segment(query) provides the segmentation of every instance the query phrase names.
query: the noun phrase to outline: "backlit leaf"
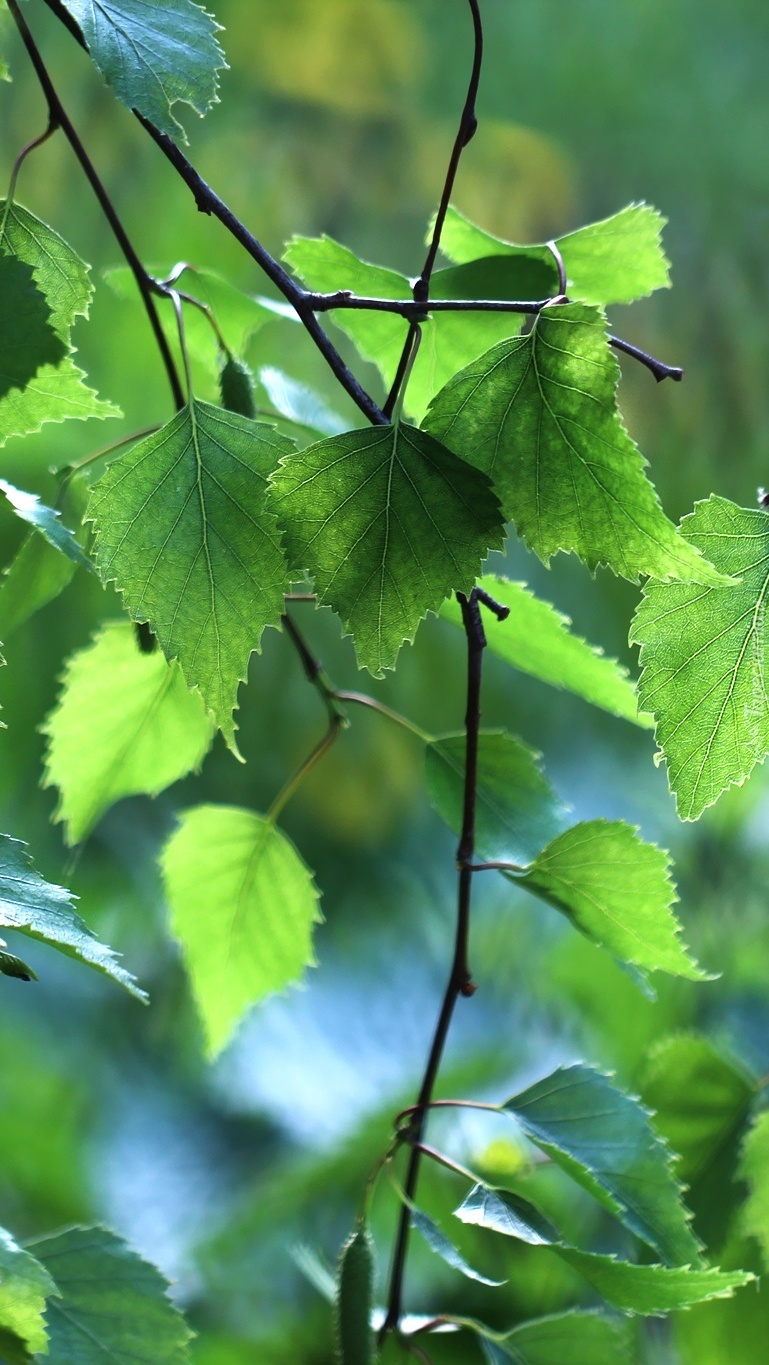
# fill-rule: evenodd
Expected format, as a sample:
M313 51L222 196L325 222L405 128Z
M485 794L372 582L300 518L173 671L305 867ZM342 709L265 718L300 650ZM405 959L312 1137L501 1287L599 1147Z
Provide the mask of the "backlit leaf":
M690 1185L702 1178L743 1125L755 1093L755 1084L738 1063L717 1049L706 1037L693 1033L682 1033L666 1039L657 1045L650 1056L641 1088L643 1101L655 1112L655 1125L671 1145L679 1160L677 1168L680 1178Z
M187 141L183 129L172 113L172 106L179 101L189 105L202 117L217 100L217 71L227 65L215 35L219 26L201 6L189 0L97 0L62 0L65 7L77 23L96 66L127 108L136 110L171 137Z
M68 844L83 840L107 808L124 796L140 793L155 795L189 771L198 768L211 742L215 730L199 696L188 691L177 663L168 665L162 652L144 653L137 646L133 626L128 622L112 622L101 628L91 645L73 655L66 665L61 696L43 726L48 738L45 785L57 786L61 795L57 815L65 824Z
M22 1340L30 1352L46 1351L46 1334L43 1316L47 1296L56 1293L56 1287L44 1265L30 1253L21 1249L4 1229L0 1229L0 1326Z
M354 641L359 663L377 676L394 665L402 643L413 640L420 621L428 611L436 611L452 590L470 592L487 550L501 544L502 527L498 504L486 481L423 432L402 423L350 432L318 442L283 460L273 479L272 505L282 524L291 571L307 571L313 576L319 600L334 607Z
M580 823L561 834L539 853L524 875L515 881L563 912L580 931L621 960L646 970L662 970L695 980L707 979L680 940L680 926L671 909L678 899L669 873L670 859L666 852L642 840L632 826L619 821L596 820Z
M65 346L50 324L50 310L44 296L35 283L32 267L14 256L0 253L0 400L11 389L23 390L43 365L56 366L65 354Z
M298 980L307 966L313 965L312 930L319 918L319 898L310 872L289 840L272 822L245 809L208 805L186 811L162 855L164 879L171 910L173 932L181 943L211 1053L221 1051L247 1007Z
M7 835L0 835L0 925L20 932L28 937L45 943L111 977L141 1001L147 999L132 977L121 967L113 951L101 943L73 908L73 894L58 885L44 881L34 870L23 843Z
M96 558L104 581L115 581L133 618L150 624L170 662L177 658L189 688L197 688L232 750L237 752L232 714L239 682L244 679L250 653L259 647L264 627L279 624L287 575L275 517L265 506L267 478L291 444L272 428L208 404L194 402L158 432L116 460L94 487L88 514L96 523Z
M35 1241L35 1254L54 1278L59 1296L49 1299L46 1320L49 1336L49 1354L35 1358L53 1365L116 1365L131 1361L131 1365L186 1365L190 1360L188 1345L192 1334L180 1313L168 1298L168 1283L155 1267L139 1257L121 1239L104 1228L75 1228Z
M423 426L440 441L489 475L502 501L506 516L514 520L519 534L546 564L557 551L574 551L592 570L602 564L634 582L641 574L716 582L720 576L665 517L654 489L644 471L645 461L624 427L615 399L619 368L608 344L604 316L597 308L574 304L543 309L527 335L500 343L454 377L431 403Z
M641 645L639 694L643 708L655 715L657 740L667 765L669 781L681 819L694 820L731 785L741 785L769 750L769 696L767 692L765 607L769 582L769 514L762 510L744 509L714 495L682 520L681 533L687 543L705 553L720 570L740 582L718 585L648 583L631 629L631 641Z
M503 1343L512 1359L520 1365L621 1365L633 1358L627 1324L620 1320L609 1318L597 1312L577 1312L553 1315L520 1324L504 1337Z
M636 689L623 666L570 631L571 621L545 601L535 596L524 584L489 574L480 580L478 585L509 610L509 616L500 623L486 617L486 635L489 650L519 670L557 687L572 691L594 705L641 726L652 724L649 718L639 714ZM461 612L455 599L448 599L441 608L441 616L458 626L462 626Z

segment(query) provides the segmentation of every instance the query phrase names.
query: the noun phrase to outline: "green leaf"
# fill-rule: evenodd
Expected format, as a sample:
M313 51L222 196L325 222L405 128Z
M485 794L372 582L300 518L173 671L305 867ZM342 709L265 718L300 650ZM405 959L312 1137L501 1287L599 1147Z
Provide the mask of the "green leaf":
M62 359L42 365L23 391L12 389L0 398L0 446L12 435L22 435L37 431L46 422L77 418L120 416L119 409L98 399L83 383L83 373L73 362L70 331L77 316L87 316L92 293L88 268L67 243L50 228L21 206L0 201L0 252L12 255L32 268L35 282L48 308L50 326L63 343Z
M259 372L259 379L273 408L286 420L304 427L320 435L338 435L348 429L348 423L328 406L323 398L312 389L272 367L263 367Z
M70 892L61 887L43 880L34 870L23 843L7 835L0 835L0 925L16 930L29 937L48 944L68 956L78 959L118 982L139 1000L145 1001L146 997L134 980L119 964L113 951L101 943L73 908L73 898Z
M231 353L226 358L220 372L220 391L222 407L251 419L255 418L256 414L252 374L247 364Z
M48 1301L47 1322L50 1337L49 1354L35 1358L43 1365L103 1365L130 1361L132 1365L186 1365L190 1360L188 1345L192 1335L183 1318L168 1298L168 1283L156 1268L142 1259L112 1232L101 1228L74 1228L35 1242L36 1254L55 1280L60 1295Z
M18 957L8 952L4 948L0 948L0 974L25 981L38 980L37 976L32 968Z
M701 1263L701 1248L689 1225L689 1214L681 1203L680 1190L672 1174L671 1152L652 1130L648 1113L637 1100L617 1089L605 1074L583 1064L561 1067L546 1078L505 1102L501 1107L513 1116L527 1137L671 1265Z
M476 851L480 860L525 864L530 862L544 845L562 829L564 811L540 767L538 753L504 731L484 731L479 737L478 779L476 805ZM462 821L466 739L464 734L444 736L426 747L426 781L430 799L441 817L456 834L460 834Z
M33 1359L21 1338L0 1326L0 1359L4 1365L30 1365ZM0 79L3 78L3 68L0 62Z
M107 808L124 796L142 793L154 796L186 773L199 767L211 743L214 728L198 696L188 691L178 665L167 663L161 651L146 653L139 649L131 622L112 622L101 628L91 645L71 656L65 668L61 695L43 728L48 740L44 785L58 787L61 798L56 817L65 823L67 843L74 844L85 838Z
M743 1147L739 1171L740 1177L747 1183L749 1192L741 1212L740 1220L742 1229L759 1242L764 1268L769 1267L769 1111L764 1111L757 1116L746 1137Z
M606 1255L582 1252L561 1239L533 1205L505 1191L475 1186L455 1214L464 1222L487 1228L535 1246L547 1247L591 1283L607 1300L626 1313L655 1316L713 1298L731 1296L734 1290L752 1281L756 1277L744 1271L724 1272L711 1267L694 1269L656 1265L637 1265Z
M634 582L642 574L713 582L724 581L692 545L681 537L663 513L653 486L644 473L645 461L624 427L615 401L620 369L607 341L605 319L599 309L580 304L544 308L528 335L501 343L454 377L432 402L423 425L430 433L491 477L508 517L514 519L518 533L546 564L557 551L574 551L592 570L603 564Z
M13 388L23 390L45 364L56 366L65 354L65 345L50 325L50 310L43 294L35 283L32 266L12 255L0 254L0 400Z
M321 441L283 460L273 479L273 506L283 526L291 570L311 572L320 601L334 607L354 640L358 661L376 676L393 667L402 643L413 641L419 622L429 610L435 612L452 590L470 592L487 550L502 544L502 525L497 502L486 481L424 433L401 423L358 430Z
M505 1281L488 1278L471 1267L452 1242L442 1231L435 1221L420 1209L411 1207L411 1224L420 1234L431 1250L447 1263L451 1267L470 1279L491 1287L500 1287Z
M60 594L75 574L75 560L55 550L45 537L35 532L30 532L0 579L0 639L6 640L28 619ZM62 501L67 520L81 525L86 500L86 483L80 476L69 476L64 487Z
M245 809L208 805L186 811L175 834L165 846L162 861L166 892L171 908L173 932L181 943L211 1054L221 1051L245 1010L254 1003L296 981L307 966L313 965L312 928L320 920L319 898L312 876L288 838L270 821Z
M577 1311L558 1314L523 1323L504 1336L503 1345L518 1365L614 1365L631 1360L632 1355L627 1324L597 1312Z
M586 226L555 241L566 267L568 292L572 299L597 304L628 303L670 285L669 265L661 246L661 236L666 220L651 206L641 203L630 205L611 217ZM552 265L552 255L546 246L521 247L493 236L478 227L451 206L447 215L440 247L449 260L459 263L475 261L477 257L498 257L502 255L532 255ZM532 293L520 297L540 298L556 292L552 287L538 294Z
M287 574L275 518L265 505L267 477L291 444L272 429L208 404L194 402L158 432L116 460L94 487L88 516L96 522L96 559L104 581L115 581L133 618L150 624L170 662L177 658L189 688L197 688L232 750L237 753L233 715L239 681L244 680L250 652L259 647L264 627L280 624Z
M649 583L632 625L630 641L641 645L639 694L643 708L656 716L656 739L667 764L669 781L681 819L694 820L731 785L741 785L769 750L769 699L767 695L765 603L769 584L769 514L761 510L744 509L714 495L682 520L681 532L686 543L706 553L719 570L740 582L715 586Z
M170 137L187 141L184 130L171 111L177 101L189 105L201 118L218 99L218 71L227 65L215 35L220 26L202 7L189 0L163 0L161 4L146 0L62 0L65 7L76 21L95 64L124 105L137 111Z
M631 825L599 819L578 824L561 834L539 853L524 875L515 881L565 914L581 933L622 960L645 970L662 970L694 980L708 979L680 941L681 928L671 909L678 899L670 875L670 858L666 852L642 840Z
M423 416L430 398L461 368L501 339L518 334L525 318L521 313L455 313L434 313L423 324L419 352L414 363L404 401L404 411L417 421ZM294 237L283 258L311 289L321 292L348 290L360 296L414 301L410 281L399 273L359 260L350 250L325 236L317 239ZM558 285L553 263L536 259L508 260L502 258L490 264L484 261L433 273L430 293L435 299L520 298L547 297ZM351 338L362 356L379 367L386 390L392 386L408 331L408 322L394 313L340 309L333 313L335 324Z
M683 1033L663 1040L651 1053L641 1089L643 1101L656 1112L655 1124L679 1158L678 1175L689 1185L702 1178L722 1150L742 1127L755 1094L755 1084L739 1065L721 1052L705 1037L694 1033Z
M60 513L41 502L38 496L16 488L4 479L0 479L0 488L19 517L35 528L53 548L59 551L76 565L93 572L93 566L69 529L62 523Z
M374 1263L374 1244L366 1224L360 1223L344 1244L339 1257L335 1312L337 1359L341 1365L370 1365L374 1360L374 1342L371 1323L373 1303Z
M47 1297L56 1293L56 1286L44 1265L27 1251L21 1249L4 1229L0 1229L0 1326L22 1341L30 1352L45 1351L46 1337L43 1315Z
M510 611L504 622L488 622L486 631L488 648L515 668L550 684L570 691L604 710L644 727L651 724L650 718L639 714L636 689L625 668L570 631L571 621L551 605L531 593L524 584L489 574L480 580L479 586ZM441 616L458 626L462 626L461 610L454 599L448 599L441 609Z

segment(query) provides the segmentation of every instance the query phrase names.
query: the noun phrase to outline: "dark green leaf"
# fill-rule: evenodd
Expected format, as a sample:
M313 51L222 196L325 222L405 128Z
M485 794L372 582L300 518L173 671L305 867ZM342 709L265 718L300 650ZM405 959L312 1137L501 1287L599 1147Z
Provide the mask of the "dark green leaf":
M59 512L42 503L38 496L16 488L4 479L0 479L0 488L19 517L35 528L53 548L62 553L76 565L93 572L93 566L71 532L63 523Z
M501 731L487 731L480 734L476 818L476 851L480 860L527 864L563 826L564 811L539 765L540 755L511 735ZM456 834L461 833L466 740L463 734L444 736L428 745L426 751L426 778L429 796L438 813Z
M411 1208L411 1222L430 1248L434 1252L450 1266L468 1278L491 1287L498 1287L506 1281L488 1278L471 1267L452 1242L442 1231L435 1221L420 1209Z
M37 976L33 969L18 957L0 947L0 974L25 981L38 980Z
M59 1295L48 1302L49 1354L34 1357L43 1365L128 1365L186 1365L190 1360L188 1344L193 1334L167 1296L168 1284L157 1269L142 1259L114 1234L102 1228L74 1228L35 1242L36 1255L54 1278Z
M253 419L256 414L252 375L247 365L235 355L230 354L226 358L220 373L220 391L222 406L245 417Z
M642 573L714 583L724 580L678 532L663 513L654 488L644 473L645 461L624 427L615 399L619 368L608 345L604 315L599 310L579 303L542 310L528 335L501 343L456 375L432 402L423 426L437 438L491 477L506 512L527 544L546 564L557 551L575 551L592 570L602 564L634 582Z
M749 1193L742 1210L740 1222L743 1230L758 1241L765 1270L769 1265L769 1111L764 1111L757 1116L745 1138L740 1165L739 1174L747 1184Z
M452 590L470 592L487 549L501 545L502 527L498 504L486 481L423 432L403 424L369 428L326 439L284 459L273 479L273 506L283 525L291 570L311 572L320 601L333 606L354 639L359 662L377 676L393 666L402 643L413 640L418 624L428 611L436 611Z
M719 570L740 582L709 585L648 583L633 623L630 640L641 645L642 671L639 690L642 706L657 718L656 738L668 767L668 777L681 819L694 820L732 784L740 785L769 751L769 698L767 694L765 602L769 579L769 514L762 510L744 509L714 495L682 520L681 533L686 543L707 555Z
M146 0L62 0L66 8L78 24L96 66L124 104L142 114L168 136L186 141L184 130L172 113L173 104L184 102L202 117L217 100L217 71L227 66L215 35L219 26L203 8L189 0L163 0L161 4Z
M78 959L117 981L139 1000L147 999L132 977L120 966L113 951L101 943L73 908L73 898L70 892L54 884L45 882L34 870L22 843L6 835L0 835L0 925L16 930L29 937L49 944L68 956Z
M637 690L624 667L570 631L571 621L548 603L537 597L524 584L487 574L478 585L509 610L509 616L502 622L487 621L486 631L488 648L515 668L559 688L567 689L606 711L644 727L652 723L650 718L639 714ZM453 598L447 600L441 609L441 616L461 628L462 618L458 603Z
M291 444L272 429L207 404L194 402L158 432L115 461L94 488L88 514L96 523L96 558L104 581L115 581L134 620L148 621L170 662L177 658L189 688L197 688L232 750L237 753L233 715L239 681L244 680L250 652L259 647L264 627L280 623L287 574L275 518L265 505L267 477Z
M0 400L13 388L23 390L45 364L55 367L64 357L66 349L60 337L54 331L50 323L50 310L45 298L35 282L32 267L14 256L0 253Z
M269 820L248 810L210 805L187 810L163 852L162 862L166 891L171 908L173 932L180 940L211 1053L221 1051L247 1007L296 981L308 965L314 965L311 931L320 918L319 897L310 872L287 837Z
M343 1245L339 1259L335 1314L337 1357L340 1365L370 1365L374 1360L374 1341L371 1323L373 1302L374 1264L374 1245L367 1227L361 1222Z
M513 1115L526 1136L670 1264L699 1264L701 1248L693 1234L672 1171L671 1153L650 1127L648 1112L633 1098L616 1088L607 1076L581 1063L561 1069L505 1102L502 1108Z
M666 852L642 840L632 826L618 821L593 820L571 827L541 851L518 883L565 914L579 931L621 960L645 970L662 970L695 980L708 979L680 941L681 928L671 909L678 899L670 874L670 858Z
M30 1352L45 1351L46 1335L43 1314L47 1297L56 1293L56 1286L44 1265L30 1253L21 1249L4 1229L0 1229L0 1327L24 1343Z

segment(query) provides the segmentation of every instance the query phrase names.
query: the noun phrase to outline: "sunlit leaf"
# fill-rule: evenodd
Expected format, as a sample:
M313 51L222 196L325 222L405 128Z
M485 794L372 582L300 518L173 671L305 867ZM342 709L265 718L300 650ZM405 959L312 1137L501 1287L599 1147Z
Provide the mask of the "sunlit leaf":
M411 1215L412 1225L420 1234L431 1250L449 1265L467 1278L492 1287L498 1287L505 1282L489 1278L474 1269L466 1260L451 1241L442 1231L436 1222L420 1209L412 1208Z
M219 26L203 8L189 0L163 0L161 4L146 0L61 0L77 23L95 64L123 103L130 109L135 109L171 137L186 140L184 130L172 113L172 106L181 101L202 117L217 100L218 72L226 64L215 34Z
M74 1228L36 1241L35 1254L54 1278L59 1296L49 1299L46 1320L49 1336L49 1354L40 1358L52 1365L104 1365L130 1361L132 1365L186 1365L190 1360L188 1344L193 1334L168 1296L168 1283L155 1267L142 1259L114 1234L102 1228Z
M278 414L293 423L306 427L320 435L337 435L345 431L349 425L326 404L323 398L313 390L273 367L263 367L259 372L259 379L266 392L269 402Z
M56 1287L47 1269L36 1257L21 1249L4 1229L0 1229L0 1326L24 1342L30 1352L46 1352L46 1334L43 1316L47 1297L56 1293Z
M75 560L53 547L45 536L35 531L28 534L11 562L0 577L0 639L6 640L28 619L60 594L75 574ZM70 476L67 480L60 499L67 522L80 526L85 508L87 494L85 481L79 476Z
M53 947L70 957L76 958L115 980L141 1001L146 998L132 977L119 963L113 951L101 943L73 908L73 894L58 885L44 881L34 870L23 843L6 835L0 835L0 924Z
M211 1053L221 1051L248 1006L296 981L313 962L312 927L319 919L319 898L310 872L289 840L272 822L245 809L208 805L186 811L175 834L166 845L162 857L165 886L171 909L173 931L181 944Z
M708 979L680 940L681 927L672 910L678 898L670 874L670 857L665 851L641 839L634 828L621 821L595 820L578 824L561 834L539 853L524 875L515 881L565 914L581 932L620 959L646 970L661 970L696 980Z
M533 594L524 584L489 574L479 581L479 586L510 611L505 621L496 622L487 616L486 631L488 649L516 668L554 686L572 691L594 705L641 726L650 725L650 719L639 714L636 689L625 668L572 632L570 620L545 601ZM441 608L441 616L458 626L462 625L461 610L454 599L448 599Z
M456 375L432 401L423 426L458 455L487 473L521 536L546 564L557 551L574 551L592 570L602 564L634 582L643 574L715 583L721 579L693 545L681 537L662 511L655 489L644 472L645 461L623 425L615 397L620 370L607 341L605 319L599 309L580 304L544 308L527 335L500 343Z
M334 607L354 641L359 662L377 676L393 666L402 644L413 639L421 619L454 590L470 592L487 549L501 545L502 525L497 501L485 480L424 433L402 423L350 432L318 442L283 460L273 479L272 505L282 524L291 569L312 574L320 601Z
M481 861L503 861L521 865L531 862L537 854L563 827L564 810L540 768L538 754L513 736L502 731L488 731L480 733L476 811L476 854ZM431 801L450 828L459 836L462 823L466 739L463 733L443 737L428 745L426 751L426 782Z
M371 1365L374 1359L374 1341L372 1329L373 1290L374 1282L374 1244L367 1226L359 1224L344 1244L339 1257L335 1303L335 1325L339 1365Z
M53 548L59 551L77 565L92 571L93 567L72 533L63 523L59 512L43 503L38 496L16 488L5 480L0 478L0 489L19 517L35 528Z
M73 655L66 665L60 698L43 727L48 738L45 783L60 789L58 816L65 824L68 843L77 843L87 835L107 808L124 796L140 793L154 795L200 764L212 741L214 727L199 696L188 691L177 663L169 665L161 651L146 654L138 648L131 622L113 622L101 628L91 645Z
M640 644L642 671L639 690L642 706L657 718L656 738L667 765L669 781L681 819L694 820L731 785L740 785L769 751L769 696L767 692L765 603L769 581L769 514L762 510L741 508L714 495L682 520L681 533L687 544L702 551L724 573L739 581L722 585L705 585L648 583L633 623L630 641Z
M681 1193L672 1173L671 1153L653 1131L648 1114L638 1100L619 1090L606 1075L580 1063L562 1068L505 1102L502 1108L513 1115L527 1137L671 1265L700 1264L702 1250L689 1225L690 1216L681 1203Z
M13 388L23 390L35 376L40 368L48 364L55 367L65 355L65 345L50 324L50 310L45 298L35 282L32 267L17 257L0 252L0 400Z
M280 623L287 574L275 518L265 505L267 478L291 444L271 428L207 404L194 402L158 432L115 461L94 488L88 514L96 522L96 558L104 581L115 581L134 620L148 621L170 662L177 658L189 688L198 689L231 748L237 753L232 714L239 682L244 680L250 652L259 647L264 627Z

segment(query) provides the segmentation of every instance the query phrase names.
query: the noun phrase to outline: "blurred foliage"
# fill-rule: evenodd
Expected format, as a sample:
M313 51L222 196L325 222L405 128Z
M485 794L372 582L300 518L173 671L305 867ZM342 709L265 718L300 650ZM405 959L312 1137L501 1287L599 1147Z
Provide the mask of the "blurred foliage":
M378 715L362 714L285 810L284 827L318 877L325 917L307 984L253 1012L215 1067L204 1064L202 1032L168 927L155 856L181 808L217 800L264 810L323 730L324 716L285 637L270 632L241 693L239 766L219 739L201 770L155 800L131 797L109 812L73 858L53 824L54 794L41 788L44 722L65 663L120 606L83 573L7 640L0 789L3 829L30 842L42 874L79 892L81 913L151 993L149 1010L41 946L28 950L39 984L3 979L0 1027L0 1222L24 1238L72 1221L107 1221L173 1278L195 1329L197 1365L324 1365L332 1358L331 1312L296 1264L300 1242L332 1264L396 1111L412 1101L446 966L454 892L453 846L425 799L420 744ZM769 12L762 0L651 0L625 7L603 0L486 0L487 54L478 136L466 153L455 198L467 216L508 241L541 241L646 198L666 214L675 289L641 305L628 339L688 369L684 385L655 387L647 371L625 365L623 406L672 516L714 491L749 506L766 477L766 268L768 161L765 58ZM478 995L460 1007L440 1091L497 1097L578 1056L615 1071L625 1088L654 1090L654 1059L672 1036L697 1031L736 1066L734 1123L723 1120L707 1170L686 1169L699 1231L724 1266L760 1266L760 1190L744 1223L739 1156L751 1105L769 1069L769 922L767 907L769 792L763 770L694 826L678 826L649 735L487 659L483 724L504 724L543 751L548 772L579 818L627 818L674 851L687 940L697 960L720 977L706 985L666 979L655 1000L552 910L494 881L479 886L472 949ZM460 0L216 0L228 62L219 104L204 123L187 117L194 163L276 253L292 233L330 233L380 265L416 274L460 107L469 57L467 14ZM55 137L24 165L18 195L96 267L92 322L77 324L73 336L92 385L124 410L124 420L63 425L5 447L2 476L53 501L51 472L169 416L169 397L137 301L104 281L120 257L65 144ZM193 200L41 6L29 7L69 110L147 262L189 261L254 293L271 293L253 265ZM584 1285L549 1252L510 1243L491 1252L475 1228L456 1225L451 1236L473 1265L510 1281L502 1291L463 1283L421 1245L409 1265L408 1308L474 1312L501 1327L586 1300ZM551 1169L531 1164L493 1117L436 1119L435 1132L452 1155L538 1199L570 1236L593 1236L604 1250L622 1250L618 1234ZM766 1297L745 1289L737 1301L707 1305L637 1333L643 1361L754 1365L765 1360ZM460 633L433 619L375 695L436 733L462 724L464 668ZM625 640L635 590L561 556L549 573L513 544L506 565L571 616L580 634L631 663ZM303 333L283 317L260 317L245 353L255 369L268 364L318 388L343 417L352 411ZM0 86L1 174L6 180L16 151L44 127L45 110L18 43L3 33L13 83ZM313 645L338 686L356 687L354 656L331 613L300 606ZM419 1200L446 1227L462 1183L428 1168ZM381 1293L393 1224L393 1202L383 1188L372 1213ZM464 1336L431 1339L434 1364L481 1358ZM0 507L3 563L9 563L25 532L8 505ZM678 1131L661 1107L662 1131ZM364 379L381 394L373 366Z

